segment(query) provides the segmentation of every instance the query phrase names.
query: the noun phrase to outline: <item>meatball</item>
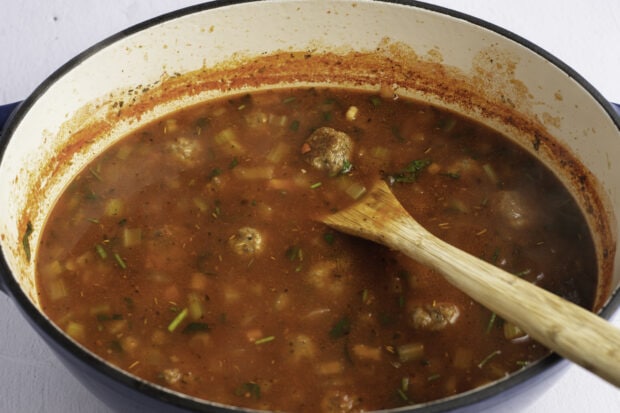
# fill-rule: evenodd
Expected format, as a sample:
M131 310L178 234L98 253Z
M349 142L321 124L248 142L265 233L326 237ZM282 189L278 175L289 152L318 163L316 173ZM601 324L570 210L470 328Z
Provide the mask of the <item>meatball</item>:
M347 134L329 127L321 127L313 132L305 142L302 148L303 159L313 167L319 170L325 171L334 176L348 169L353 148L353 141Z
M491 199L492 204L496 209L498 213L512 229L519 230L529 230L541 224L543 220L533 200L516 191L501 191Z
M258 230L250 227L241 227L229 240L230 245L236 253L242 256L253 256L262 250L263 244L262 236Z
M411 322L414 328L434 331L438 331L443 329L449 325L454 323L461 313L456 305L447 303L436 303L438 304L428 305L421 307L416 307L411 315Z
M344 390L338 389L330 389L321 401L321 407L324 412L331 413L337 413L356 412L360 411L359 407L360 401L360 397L348 393Z
M202 146L198 141L184 137L178 137L167 146L175 159L191 167L196 165L200 161L200 157L202 150Z
M162 370L161 375L164 380L168 385L172 385L176 384L182 379L182 375L178 368L169 368L169 369Z

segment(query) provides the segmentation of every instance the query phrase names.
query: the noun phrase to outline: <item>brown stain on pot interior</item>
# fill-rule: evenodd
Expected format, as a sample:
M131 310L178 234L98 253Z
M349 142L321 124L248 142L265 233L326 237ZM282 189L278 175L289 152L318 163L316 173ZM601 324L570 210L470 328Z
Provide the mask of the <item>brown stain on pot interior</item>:
M56 176L60 176L77 155L87 153L98 137L109 133L117 122L133 122L162 103L198 95L210 91L218 91L224 94L246 89L273 87L282 84L324 85L329 84L357 87L370 86L378 89L384 84L396 90L414 90L430 98L439 96L442 102L459 107L481 119L489 119L511 126L527 139L522 145L546 159L557 159L569 186L578 190L582 205L592 228L602 241L597 247L600 273L599 288L595 302L595 309L601 308L611 289L611 278L615 248L615 235L604 213L604 201L598 196L596 180L581 164L573 154L549 135L541 121L531 114L516 111L514 106L526 107L531 96L524 84L514 77L517 63L493 45L480 52L472 64L471 73L467 74L442 64L443 59L436 49L426 58L420 58L410 47L385 39L372 51L342 52L283 51L256 57L236 57L224 63L181 74L164 74L159 81L149 85L137 85L129 90L115 91L100 101L86 105L62 126L60 133L67 136L62 147L55 148L48 162L35 171L28 171L28 186L39 190L31 191L19 223L21 234L37 214L45 214L37 208L41 198Z

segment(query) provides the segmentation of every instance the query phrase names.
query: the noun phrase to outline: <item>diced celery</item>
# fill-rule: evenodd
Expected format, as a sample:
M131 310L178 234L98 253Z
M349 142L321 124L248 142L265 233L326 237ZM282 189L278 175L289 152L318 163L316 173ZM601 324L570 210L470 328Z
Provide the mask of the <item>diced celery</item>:
M164 123L164 134L177 132L178 128L178 124L176 120L177 119L167 119Z
M49 294L50 300L55 301L63 298L68 295L65 283L62 278L57 278L52 280L48 284Z
M360 183L354 182L345 189L345 193L355 200L359 199L366 191L367 190L365 186Z
M370 155L375 158L381 160L388 160L390 157L390 152L388 148L381 146L377 146L379 147L373 147L370 151Z
M100 244L96 244L95 247L96 250L101 259L105 259L108 257L107 252L104 247Z
M142 238L142 233L141 228L123 228L123 245L128 248L136 246L141 244Z
M499 179L494 169L491 165L487 163L482 166L483 169L485 173L489 179L493 184L498 184L499 180Z
M461 200L452 198L449 202L449 204L450 208L456 211L463 213L470 213L470 208Z
M267 123L268 118L266 114L264 112L260 111L257 112L255 111L252 112L247 114L245 117L246 122L248 126L252 128L256 128L263 125Z
M123 269L126 269L127 267L126 263L120 255L121 254L115 253L114 256L115 260L119 266Z
M219 146L225 151L230 154L235 155L241 154L245 152L244 148L238 141L236 133L233 128L228 127L222 130L215 135L214 138L215 143Z
M284 127L288 122L288 117L285 115L280 115L270 114L268 117L268 122L270 125Z
M376 347L370 346L363 344L357 344L352 347L352 355L356 357L356 358L360 360L373 361L380 361L382 357L382 351L381 347Z
M204 311L202 303L198 294L192 292L188 294L188 309L190 317L194 320L198 320L202 318L204 314Z
M523 337L527 335L528 334L521 329L521 328L514 324L506 321L503 326L504 337L509 340L511 340Z
M168 326L168 331L172 333L180 324L186 317L188 314L188 310L189 309L185 308L181 311L177 315Z
M117 320L112 320L107 322L105 326L108 333L113 334L111 335L116 335L125 331L128 325L128 321L124 319L121 319Z
M408 344L401 345L397 347L397 353L401 362L406 362L415 361L421 359L424 355L424 347L423 343L410 343Z
M269 180L273 178L274 170L273 166L259 166L253 167L239 166L233 169L233 173L238 179L255 180Z
M63 270L62 266L58 260L54 260L42 268L41 269L41 275L48 278L53 278L61 274Z
M83 254L78 257L77 257L75 261L77 266L83 267L87 266L92 262L94 258L94 254L90 251L88 251Z
M113 198L109 200L108 200L105 206L105 215L110 216L117 216L121 214L123 210L124 203L122 199L117 198Z
M89 314L95 316L105 314L110 314L111 312L111 308L109 304L105 303L104 304L100 304L90 308Z
M85 329L83 325L79 323L71 321L68 324L65 331L71 337L78 340L83 339L85 335Z
M122 145L118 150L116 154L116 158L123 160L127 160L133 149L133 147L129 145Z
M192 200L194 205L202 212L204 213L208 211L208 205L206 201L201 197L194 197Z
M290 146L286 143L280 140L271 151L267 154L266 158L269 162L274 163L280 163L290 150Z
M344 370L344 364L339 360L335 360L333 361L327 361L319 363L316 367L316 370L319 375L324 376L341 374Z

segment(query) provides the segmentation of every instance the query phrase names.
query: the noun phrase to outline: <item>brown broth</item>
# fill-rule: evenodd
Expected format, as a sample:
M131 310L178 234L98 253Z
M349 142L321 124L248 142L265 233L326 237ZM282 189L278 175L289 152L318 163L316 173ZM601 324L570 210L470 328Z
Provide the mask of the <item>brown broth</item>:
M572 197L545 167L501 135L477 123L423 103L348 90L311 88L270 91L218 100L188 108L138 130L103 153L72 182L57 203L44 229L37 259L37 278L43 310L73 338L114 364L145 379L200 398L237 406L298 412L375 410L423 402L456 394L498 379L548 354L548 350L525 336L505 337L514 328L454 288L429 269L383 247L335 232L314 220L316 216L346 206L376 179L386 179L403 204L419 222L442 239L585 307L592 307L597 279L593 245L586 224ZM304 140L322 125L347 133L354 143L350 170L332 175L316 170L303 160ZM262 238L260 251L248 254L231 248L231 238L243 227L253 227ZM434 330L414 323L412 314L427 315ZM458 317L450 323L438 308L458 308Z

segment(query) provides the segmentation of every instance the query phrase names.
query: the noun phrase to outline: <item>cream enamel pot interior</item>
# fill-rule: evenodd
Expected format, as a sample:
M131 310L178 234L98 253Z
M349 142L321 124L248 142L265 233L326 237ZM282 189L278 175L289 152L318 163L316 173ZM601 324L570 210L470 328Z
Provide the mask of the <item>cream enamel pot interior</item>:
M2 250L0 285L73 373L98 396L120 411L181 410L233 411L237 409L202 402L142 381L109 365L68 338L38 310L33 265L40 230L53 203L70 178L103 149L134 128L175 109L213 97L264 86L326 84L375 89L387 82L397 93L426 100L464 114L503 131L547 163L571 189L588 217L598 248L601 287L596 306L608 316L619 304L620 267L615 264L617 221L620 211L620 167L612 160L620 158L620 119L609 104L580 76L548 54L515 35L471 17L420 2L313 1L214 2L173 13L132 28L105 41L67 63L39 87L11 116L2 135L0 174L0 239ZM517 394L545 391L540 382L560 367L559 357L551 356L504 379L474 391L424 405L405 407L401 411L481 410L497 404L509 405ZM25 240L31 250L29 259L23 245Z

